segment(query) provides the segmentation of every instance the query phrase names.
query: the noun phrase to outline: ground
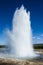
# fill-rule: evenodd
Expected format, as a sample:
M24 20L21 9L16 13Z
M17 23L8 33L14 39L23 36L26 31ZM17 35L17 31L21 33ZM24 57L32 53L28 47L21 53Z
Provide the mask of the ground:
M23 60L13 59L1 58L0 59L0 65L43 65L43 59L41 60L42 59L32 60ZM34 51L38 51L43 54L43 49L37 49Z

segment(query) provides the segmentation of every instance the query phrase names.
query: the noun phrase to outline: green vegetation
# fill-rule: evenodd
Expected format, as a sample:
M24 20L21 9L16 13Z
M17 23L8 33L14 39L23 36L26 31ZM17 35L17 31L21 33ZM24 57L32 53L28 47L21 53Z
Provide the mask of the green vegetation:
M43 49L43 44L35 44L33 45L34 49Z
M0 48L7 48L7 46L5 45L0 45Z

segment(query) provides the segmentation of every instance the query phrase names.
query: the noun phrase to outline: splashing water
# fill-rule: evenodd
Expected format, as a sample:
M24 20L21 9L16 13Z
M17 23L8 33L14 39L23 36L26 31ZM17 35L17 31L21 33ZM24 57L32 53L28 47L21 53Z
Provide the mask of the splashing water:
M12 32L8 31L10 40L11 48L11 52L15 57L19 57L19 58L23 57L24 58L28 57L31 58L35 56L36 56L36 55L33 49L32 42L32 36L31 25L30 16L30 12L28 11L27 13L26 10L23 5L22 5L20 9L16 9L16 10L14 14L13 21L12 31L10 31Z

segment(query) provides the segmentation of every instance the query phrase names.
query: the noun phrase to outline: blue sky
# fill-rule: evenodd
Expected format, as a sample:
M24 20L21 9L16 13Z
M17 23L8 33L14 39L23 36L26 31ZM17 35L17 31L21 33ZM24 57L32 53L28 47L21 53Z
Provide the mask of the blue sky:
M28 11L29 9L30 13L30 17L32 30L33 36L33 41L34 39L33 43L43 43L43 0L0 0L0 45L1 43L2 45L5 40L4 36L5 37L6 37L3 33L3 31L7 28L9 28L11 31L12 27L12 21L13 15L17 7L20 8L23 3L24 6L27 10Z

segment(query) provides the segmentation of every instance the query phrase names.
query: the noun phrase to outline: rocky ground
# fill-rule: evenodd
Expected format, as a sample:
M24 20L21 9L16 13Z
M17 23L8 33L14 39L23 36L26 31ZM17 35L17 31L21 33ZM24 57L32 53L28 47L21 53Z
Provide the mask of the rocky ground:
M2 58L0 58L0 65L43 65L43 59L30 60L26 60L14 59ZM43 49L39 49L41 50L35 50L38 51L43 54Z

